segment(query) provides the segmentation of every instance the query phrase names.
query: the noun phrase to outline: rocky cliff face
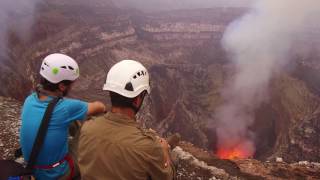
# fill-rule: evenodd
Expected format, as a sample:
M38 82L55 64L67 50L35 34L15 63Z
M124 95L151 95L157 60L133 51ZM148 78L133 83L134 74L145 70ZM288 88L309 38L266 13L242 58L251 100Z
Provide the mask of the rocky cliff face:
M147 100L140 116L140 120L147 126L155 129L164 135L176 132L180 133L184 139L213 152L216 144L214 110L222 103L221 90L228 78L232 78L234 70L220 44L225 27L234 19L244 13L246 9L236 8L219 8L213 9L176 11L161 13L144 13L133 10L123 10L106 1L98 6L89 6L84 3L76 4L72 1L54 0L41 3L35 16L35 22L30 40L20 40L14 33L10 36L9 53L6 66L1 66L4 76L0 77L0 82L7 85L0 90L0 95L13 97L22 100L37 82L39 66L43 57L52 52L60 52L68 54L76 59L80 65L81 77L75 86L71 96L87 100L94 100L98 99L108 103L107 93L101 90L108 70L114 63L122 59L135 59L140 61L148 67L151 75L152 93ZM318 64L316 56L309 53L304 57L297 58L297 64L287 72L282 72L275 76L270 86L270 101L258 109L256 113L256 122L251 128L255 132L257 149L256 158L261 159L273 159L278 156L284 157L285 161L294 161L305 160L320 161L319 145L319 90L317 79L320 79L318 66L309 64Z

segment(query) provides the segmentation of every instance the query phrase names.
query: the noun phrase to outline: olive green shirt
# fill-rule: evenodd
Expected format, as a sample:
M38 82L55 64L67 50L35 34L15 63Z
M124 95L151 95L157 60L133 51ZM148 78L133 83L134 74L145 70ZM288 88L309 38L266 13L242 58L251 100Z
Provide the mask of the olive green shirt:
M87 180L145 180L149 179L156 180L172 180L174 175L174 169L171 165L167 166L162 147L157 138L155 133L150 131L141 129L136 121L120 114L110 113L98 117L93 120L86 122L81 129L79 144L79 165L82 179Z

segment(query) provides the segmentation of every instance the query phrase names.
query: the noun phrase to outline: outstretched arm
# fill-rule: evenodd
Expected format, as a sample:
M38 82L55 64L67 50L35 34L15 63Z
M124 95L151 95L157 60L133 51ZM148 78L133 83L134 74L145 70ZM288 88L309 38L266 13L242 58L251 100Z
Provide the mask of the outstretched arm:
M92 102L88 103L88 109L87 114L88 116L92 115L96 115L97 114L106 112L106 107L103 103L99 101L94 101L96 102Z

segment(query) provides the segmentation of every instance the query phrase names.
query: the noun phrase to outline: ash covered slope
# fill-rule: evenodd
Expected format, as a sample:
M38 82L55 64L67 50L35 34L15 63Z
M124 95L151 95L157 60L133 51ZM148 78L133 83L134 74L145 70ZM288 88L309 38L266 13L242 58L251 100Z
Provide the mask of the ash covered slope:
M35 23L32 28L32 35L29 41L20 40L13 32L10 37L9 61L11 64L1 77L12 79L8 85L7 81L2 79L0 83L7 83L5 87L1 88L1 95L14 97L20 99L30 91L30 87L35 84L41 59L49 53L56 52L66 53L76 58L80 64L81 76L74 89L73 96L90 100L99 99L107 102L106 93L101 91L107 71L114 63L122 59L136 59L145 64L148 68L152 77L152 94L147 100L140 119L147 127L152 127L164 135L174 132L179 132L183 138L199 146L214 150L216 144L214 111L222 102L220 91L228 78L233 77L235 71L229 62L220 44L221 38L226 26L234 19L244 13L246 9L238 8L224 8L174 11L162 13L150 13L146 14L135 10L123 10L116 7L110 2L98 0L90 6L84 1L75 1L49 0L38 4L35 16ZM319 73L317 66L310 64L307 57L298 57L293 73L284 72L273 79L271 85L272 92L270 102L262 105L256 112L256 121L252 128L256 135L257 152L255 157L264 159L280 156L289 161L309 160L320 161L319 144L319 93L316 79L310 78ZM12 81L21 77L25 78L20 82ZM314 60L315 65L319 63Z

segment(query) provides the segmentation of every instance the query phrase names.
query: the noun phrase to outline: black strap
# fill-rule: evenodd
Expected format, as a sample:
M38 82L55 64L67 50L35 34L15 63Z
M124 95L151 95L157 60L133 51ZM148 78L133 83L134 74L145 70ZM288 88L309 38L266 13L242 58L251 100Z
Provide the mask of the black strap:
M39 154L45 139L49 124L51 117L53 111L55 106L61 98L62 97L55 97L49 104L46 110L42 120L35 140L33 145L32 149L26 169L33 169L34 166L36 162L38 155Z

